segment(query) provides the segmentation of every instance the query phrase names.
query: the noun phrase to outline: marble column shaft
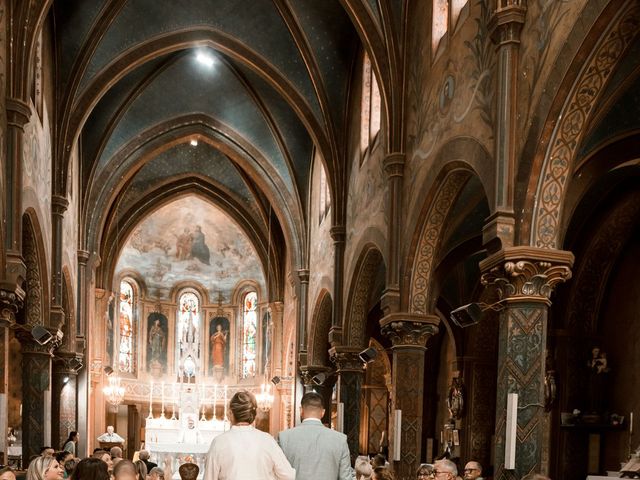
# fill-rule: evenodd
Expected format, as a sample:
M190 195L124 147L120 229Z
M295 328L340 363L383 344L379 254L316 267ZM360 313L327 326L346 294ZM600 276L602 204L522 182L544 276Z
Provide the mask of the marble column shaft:
M63 277L62 268L63 236L63 228L64 214L68 207L69 203L66 197L58 195L53 195L52 200L52 271L52 290L50 316L50 324L55 328L62 329L65 321L64 308L62 304ZM70 339L64 339L66 344Z
M402 224L402 202L405 155L401 153L391 153L384 160L384 169L386 173L389 191L388 198L388 228L387 232L388 244L388 260L386 286L382 301L382 307L385 314L397 312L399 308L399 299L400 267L401 263L400 240Z
M544 473L549 468L544 455L549 441L545 410L544 386L547 337L547 316L551 293L556 285L570 279L573 256L570 252L537 249L528 247L512 247L500 251L481 262L482 282L485 286L496 288L503 307L500 313L497 379L495 448L494 467L496 480L516 480L531 472ZM506 407L508 393L518 393L518 413L515 470L505 470Z
M344 258L345 248L346 230L344 226L332 226L330 233L334 242L334 279L333 300L332 323L329 336L329 342L333 345L338 345L342 344L343 304L344 278Z
M77 431L77 416L78 412L77 391L77 371L73 367L73 361L76 356L67 354L61 357L56 356L53 363L52 380L52 447L57 450L61 449L70 431Z
M47 419L45 412L46 404L46 392L50 389L51 379L51 345L41 345L36 342L28 331L20 331L18 335L22 350L22 376L23 382L22 415L22 428L23 432L22 449L23 459L28 459L34 455L38 455L40 449L45 443L45 430Z
M421 460L422 440L424 373L426 344L429 339L438 332L439 317L429 315L418 315L406 313L398 313L385 316L380 321L382 333L391 340L393 358L392 367L391 417L389 421L389 455L397 480L413 480ZM395 430L394 419L394 410L402 410L401 427L400 462L391 461L396 455L394 441Z
M347 436L348 445L351 453L352 461L359 453L360 408L361 400L361 393L364 376L363 364L358 355L361 349L357 348L337 346L331 348L329 352L331 360L336 366L337 380L337 396L338 402L344 404L343 427L343 431Z

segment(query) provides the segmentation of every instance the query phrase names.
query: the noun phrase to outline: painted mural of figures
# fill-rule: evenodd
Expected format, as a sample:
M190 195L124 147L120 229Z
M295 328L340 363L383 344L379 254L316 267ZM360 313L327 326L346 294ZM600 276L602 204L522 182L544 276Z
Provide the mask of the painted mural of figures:
M164 349L166 344L166 336L160 324L160 320L156 319L153 325L149 331L150 359L150 361L160 361Z
M208 247L205 242L205 236L201 229L201 225L197 225L194 232L191 235L191 256L199 260L206 265L210 265L210 252Z
M177 260L186 260L191 258L192 240L192 236L190 230L186 227L181 235L176 235L176 253L175 255Z
M218 324L216 327L216 331L210 338L212 363L214 367L224 367L224 360L227 341L227 336L228 332L222 330L222 325Z

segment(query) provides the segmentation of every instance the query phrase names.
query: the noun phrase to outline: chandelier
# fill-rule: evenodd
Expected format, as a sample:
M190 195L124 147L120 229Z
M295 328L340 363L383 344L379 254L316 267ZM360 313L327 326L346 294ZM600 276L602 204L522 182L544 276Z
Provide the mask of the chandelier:
M108 376L108 385L103 388L103 392L107 399L107 400L114 408L121 404L124 400L125 388L121 386L120 379L116 374L112 373L112 374Z
M263 383L261 387L261 392L255 396L259 407L262 411L266 412L270 410L274 400L274 396L271 392L271 386L267 383Z

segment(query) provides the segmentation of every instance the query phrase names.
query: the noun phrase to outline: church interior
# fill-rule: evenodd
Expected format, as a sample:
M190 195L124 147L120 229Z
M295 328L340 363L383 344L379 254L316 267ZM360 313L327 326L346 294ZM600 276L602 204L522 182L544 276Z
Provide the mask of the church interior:
M59 451L72 430L79 433L77 457L90 455L110 425L121 438L128 459L143 447L171 473L186 460L201 464L213 436L228 429L227 400L240 389L255 393L260 406L256 427L274 435L299 423L300 396L314 390L326 400L325 424L346 434L352 458L384 452L397 480L414 479L419 466L446 456L462 467L471 459L483 465L483 478L514 479L536 472L557 480L581 480L616 474L640 449L632 418L640 408L640 115L640 0L0 0L0 230L0 433L0 463L22 467L46 445Z

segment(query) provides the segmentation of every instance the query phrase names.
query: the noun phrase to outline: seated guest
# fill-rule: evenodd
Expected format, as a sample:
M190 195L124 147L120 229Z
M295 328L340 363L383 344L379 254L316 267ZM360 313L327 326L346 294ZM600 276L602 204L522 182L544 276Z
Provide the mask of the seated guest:
M108 471L111 473L113 469L113 462L112 462L110 453L105 451L106 450L97 450L99 451L95 451L92 457L100 460L104 462L107 466Z
M138 472L134 463L128 460L123 459L115 466L113 472L115 480L140 480Z
M42 456L49 456L53 457L55 453L55 451L52 447L48 446L44 446L40 448L40 450L39 454Z
M70 452L66 451L62 450L64 451L57 452L54 456L60 465L64 466L65 462L70 459L74 458L74 457Z
M178 472L181 480L196 480L198 476L199 472L199 468L196 464L192 463L186 463L181 465Z
M79 461L79 459L75 458L71 458L66 461L63 466L65 471L64 478L70 478L70 477L75 469Z
M381 454L376 454L371 460L371 464L373 469L377 468L378 467L383 467L388 466L385 456Z
M145 463L141 460L136 460L138 461L133 462L136 469L137 475L139 480L146 480L147 478L147 473L148 471Z
M417 471L416 478L419 480L431 477L431 476L433 472L433 465L429 464L421 464Z
M370 480L373 474L373 470L369 461L368 457L364 456L358 456L355 461L355 468L356 480Z
M12 468L10 467L5 467L1 469L0 470L0 480L16 480L16 477L14 472Z
M465 465L464 472L464 480L482 480L482 467L479 462L474 461L470 461Z
M266 433L258 430L253 426L257 413L258 406L255 396L247 391L240 391L233 396L229 405L229 418L232 426L230 430L215 437L212 442L207 456L203 480L246 479L277 480L295 480L296 473L273 437Z
M521 480L552 480L548 477L540 474L534 473L530 473L521 478L523 479Z
M447 459L440 459L442 460L437 460L434 464L432 473L437 480L454 480L457 476L457 467L455 463Z
M53 456L39 456L30 463L28 469L27 468L26 480L63 480L64 469Z
M150 453L146 450L140 450L139 455L139 461L140 459L144 463L147 468L147 472L158 466L156 463L152 462L149 460L150 456Z
M110 475L108 471L106 463L100 459L90 457L92 458L86 458L78 462L69 480L110 480Z
M118 447L119 446L115 446L110 449L110 454L113 464L114 468L117 463L123 459L123 453L122 448Z
M373 472L373 475L372 480L395 480L395 477L389 468L385 467L376 467Z
M149 472L149 480L165 480L165 475L164 470L159 467L153 467Z

